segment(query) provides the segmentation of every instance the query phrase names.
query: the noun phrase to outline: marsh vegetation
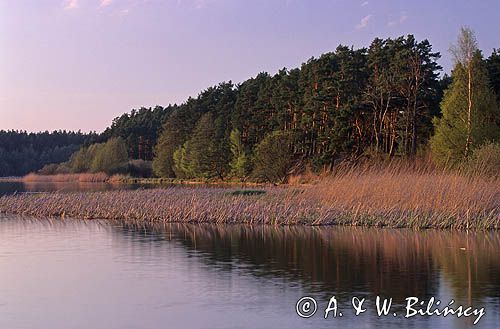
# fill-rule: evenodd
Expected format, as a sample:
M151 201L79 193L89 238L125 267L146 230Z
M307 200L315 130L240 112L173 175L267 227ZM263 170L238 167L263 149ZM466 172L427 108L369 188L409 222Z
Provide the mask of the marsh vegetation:
M286 225L341 225L410 228L474 229L500 229L500 182L498 178L486 178L466 176L455 173L386 167L385 169L369 168L353 168L344 170L312 184L283 187L268 187L264 189L252 190L224 188L201 188L173 187L161 189L126 191L108 191L104 192L24 194L0 197L0 212L41 217L66 217L88 219L131 220L145 223L164 222L231 223Z

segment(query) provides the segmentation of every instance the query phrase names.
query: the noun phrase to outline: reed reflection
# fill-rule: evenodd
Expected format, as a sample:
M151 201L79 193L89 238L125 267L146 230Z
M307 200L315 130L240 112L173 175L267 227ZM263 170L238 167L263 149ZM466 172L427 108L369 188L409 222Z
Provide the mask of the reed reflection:
M343 228L250 226L232 225L227 226L176 224L153 226L139 226L129 222L119 227L131 240L139 237L150 244L153 239L159 243L165 239L178 241L191 253L196 253L208 268L219 268L229 271L244 271L257 277L284 278L290 282L302 285L307 291L317 294L345 296L360 295L393 297L396 301L403 301L408 295L426 299L438 295L440 291L449 290L450 297L466 304L479 303L486 297L500 301L500 234L493 232L478 233L433 231L425 231Z

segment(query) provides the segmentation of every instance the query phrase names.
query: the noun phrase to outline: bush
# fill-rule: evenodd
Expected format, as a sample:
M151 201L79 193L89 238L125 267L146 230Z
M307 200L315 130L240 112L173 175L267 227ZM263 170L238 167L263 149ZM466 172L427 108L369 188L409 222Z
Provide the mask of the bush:
M37 171L37 174L42 175L51 175L64 174L68 174L72 172L71 168L65 163L60 163L62 164L48 164L46 165L41 169Z
M474 175L500 178L500 143L494 143L490 142L485 144L474 151L471 158L464 164L464 168L467 173Z
M52 175L56 174L56 172L59 166L58 164L48 164L44 166L44 167L37 171L38 174L43 175Z

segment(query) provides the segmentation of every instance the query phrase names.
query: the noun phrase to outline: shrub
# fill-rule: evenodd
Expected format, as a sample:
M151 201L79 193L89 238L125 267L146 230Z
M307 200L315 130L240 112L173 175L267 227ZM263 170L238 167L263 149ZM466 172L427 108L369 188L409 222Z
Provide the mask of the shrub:
M71 168L66 164L68 163L62 163L60 164L48 164L36 172L39 175L50 175L65 174L69 174L72 172Z
M38 171L37 173L41 175L53 175L57 173L57 170L59 166L58 164L47 164L39 170Z
M485 144L474 151L472 156L464 165L464 170L468 173L474 175L492 177L500 177L500 143L494 143L490 142Z

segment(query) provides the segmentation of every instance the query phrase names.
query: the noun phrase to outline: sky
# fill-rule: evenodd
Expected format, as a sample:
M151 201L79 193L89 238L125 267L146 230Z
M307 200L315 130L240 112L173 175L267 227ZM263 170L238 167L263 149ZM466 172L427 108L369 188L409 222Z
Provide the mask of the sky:
M488 57L494 48L500 48L500 0L421 0L417 1L351 0L0 0L0 129L39 131L62 129L100 132L111 123L112 119L134 108L180 103L210 86L226 81L241 82L263 71L273 74L283 67L294 68L311 58L333 50L340 44L357 47L368 46L375 37L395 37L412 33L418 40L429 39L434 50L442 53L440 63L448 73L453 65L448 49L456 39L460 26L468 25L476 32L479 46Z

